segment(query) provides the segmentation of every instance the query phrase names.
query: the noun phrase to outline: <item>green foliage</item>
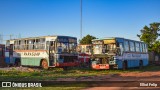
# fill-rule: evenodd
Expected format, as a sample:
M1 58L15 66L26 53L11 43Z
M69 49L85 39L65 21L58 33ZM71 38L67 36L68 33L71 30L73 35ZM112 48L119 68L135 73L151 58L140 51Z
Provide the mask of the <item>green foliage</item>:
M159 54L160 54L160 41L156 41L152 47L152 50Z
M156 41L158 37L160 34L157 32L160 31L160 23L151 23L149 27L148 26L144 26L142 30L141 31L141 35L136 35L141 39L139 40L143 41L148 44L148 49L149 51L153 51L158 52L156 51L157 49L155 48L159 48L157 46L159 42Z
M93 36L88 34L89 35L87 35L80 40L80 44L91 44L93 39L95 39L97 38Z

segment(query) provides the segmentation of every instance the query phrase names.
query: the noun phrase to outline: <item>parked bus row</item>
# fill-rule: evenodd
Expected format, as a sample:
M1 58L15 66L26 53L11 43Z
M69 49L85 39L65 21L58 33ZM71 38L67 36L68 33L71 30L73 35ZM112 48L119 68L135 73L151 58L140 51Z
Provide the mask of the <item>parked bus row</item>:
M66 69L69 67L78 66L82 64L86 66L90 66L94 69L114 69L112 68L121 69L125 69L133 67L142 67L148 65L148 53L147 46L145 43L138 41L122 38L117 37L109 38L96 39L92 40L92 44L85 45L81 45L81 44L77 45L77 39L76 37L66 36L42 36L40 37L36 37L24 38L8 40L6 42L6 50L4 45L0 45L0 65L5 62L7 65L26 66L38 66L47 69L50 67L60 67Z

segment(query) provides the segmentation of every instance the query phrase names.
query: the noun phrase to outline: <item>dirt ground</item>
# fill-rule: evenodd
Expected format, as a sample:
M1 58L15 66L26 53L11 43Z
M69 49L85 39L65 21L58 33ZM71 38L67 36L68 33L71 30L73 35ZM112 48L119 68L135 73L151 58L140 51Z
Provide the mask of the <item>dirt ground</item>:
M57 81L91 81L95 82L92 86L81 90L160 90L160 71L147 71L145 72L133 72L117 74L105 75L94 76L90 76L74 78L58 78ZM96 86L95 84L96 82Z
M140 72L142 73L136 72L132 72L128 73L116 74L112 75L100 76L93 79L95 79L108 81L110 84L104 82L104 85L103 83L96 87L91 87L83 89L84 90L160 90L160 71L148 71L144 72ZM114 82L109 82L109 81L113 81Z

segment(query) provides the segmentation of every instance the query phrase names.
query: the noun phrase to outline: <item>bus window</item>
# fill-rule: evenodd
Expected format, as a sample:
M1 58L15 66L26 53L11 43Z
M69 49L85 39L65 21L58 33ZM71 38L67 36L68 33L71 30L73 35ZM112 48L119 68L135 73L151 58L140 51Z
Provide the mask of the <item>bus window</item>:
M107 49L106 47L107 53L111 53L111 54L116 52L116 44L114 43L112 44L106 44L107 46L106 45Z
M146 54L147 51L146 44L142 44L144 45L144 51Z
M120 55L122 55L124 50L123 47L123 43L119 43L120 53Z
M76 53L76 44L74 43L69 43L69 47L70 53Z
M66 43L58 42L57 45L57 52L60 53L69 53L68 43Z
M55 50L55 45L54 41L50 41L50 50L53 50L51 51Z
M140 46L138 42L135 43L136 48L136 52L140 52Z
M146 53L148 53L147 43L146 45L145 43L146 49Z
M135 52L135 47L134 42L130 41L129 43L130 47L130 51Z
M139 43L140 48L139 46L140 52L142 52L142 43Z
M145 48L143 43L142 46L142 51L145 52Z
M128 41L125 41L124 43L124 47L125 51L131 51L129 49L129 45Z

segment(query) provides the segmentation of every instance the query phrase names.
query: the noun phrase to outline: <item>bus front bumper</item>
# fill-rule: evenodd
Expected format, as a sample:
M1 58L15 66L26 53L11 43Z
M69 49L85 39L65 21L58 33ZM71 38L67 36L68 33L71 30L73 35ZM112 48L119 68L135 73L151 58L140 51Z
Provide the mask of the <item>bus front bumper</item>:
M68 66L66 67L71 66L77 66L81 63L77 62L68 62L66 63L57 63L56 62L55 67L65 67Z
M92 69L109 69L109 64L92 64Z

